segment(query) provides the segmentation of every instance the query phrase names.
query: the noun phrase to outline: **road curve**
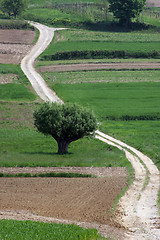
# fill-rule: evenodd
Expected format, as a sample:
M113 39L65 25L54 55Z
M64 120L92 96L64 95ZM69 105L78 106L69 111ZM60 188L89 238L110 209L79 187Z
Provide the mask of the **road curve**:
M44 80L39 73L37 73L34 67L34 63L37 57L45 50L52 40L54 35L54 32L58 29L54 28L50 28L41 24L37 23L30 22L30 24L37 28L40 32L40 36L37 43L36 44L31 50L23 59L21 63L21 68L31 83L33 88L40 97L41 98L45 101L50 101L54 102L63 103L61 99L59 99L57 95L49 88ZM61 30L60 28L57 30Z
M158 211L157 203L158 197L158 193L160 186L160 176L159 171L155 165L153 164L152 160L134 148L120 141L101 132L97 130L96 133L96 138L100 140L116 147L125 152L127 158L131 163L135 171L135 179L133 183L125 194L120 200L117 207L119 213L117 219L118 222L121 222L123 226L129 230L125 238L127 240L160 240L160 217Z
M158 214L157 201L157 196L160 185L160 176L159 172L157 168L149 158L134 148L97 130L96 133L96 138L108 144L115 146L121 150L125 151L126 156L131 163L135 171L135 180L129 189L125 194L120 200L118 206L118 210L120 213L117 217L117 221L121 223L121 224L128 229L127 235L125 237L126 240L160 240L160 219ZM33 87L39 96L45 101L47 101L63 103L54 92L50 90L43 79L35 70L33 66L35 60L44 50L49 44L52 39L54 34L55 28L50 28L41 24L35 23L30 23L34 26L38 28L40 32L40 36L38 41L36 45L32 48L31 52L22 60L21 67L24 72L30 81Z

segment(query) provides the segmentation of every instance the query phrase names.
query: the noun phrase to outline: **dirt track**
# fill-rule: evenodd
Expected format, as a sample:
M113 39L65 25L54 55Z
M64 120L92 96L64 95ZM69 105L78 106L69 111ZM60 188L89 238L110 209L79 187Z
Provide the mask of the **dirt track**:
M130 63L124 62L126 63L102 63L78 64L69 64L65 65L61 64L60 65L42 66L37 69L41 72L56 72L71 71L90 70L115 69L138 69L136 70L145 69L160 69L160 61L159 63L147 62L143 63L143 62L134 63Z

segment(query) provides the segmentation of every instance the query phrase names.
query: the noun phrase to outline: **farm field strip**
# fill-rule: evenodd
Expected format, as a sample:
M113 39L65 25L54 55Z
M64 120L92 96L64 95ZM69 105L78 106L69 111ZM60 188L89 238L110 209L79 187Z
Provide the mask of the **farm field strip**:
M29 51L32 47L34 45L32 45L35 38L35 31L28 30L24 30L12 29L8 30L1 29L0 34L0 63L9 64L7 63L19 64L23 58Z
M154 63L148 62L150 63L144 62L146 63L141 62L135 63L128 63L124 62L126 63L95 63L77 64L70 64L64 65L62 64L58 65L42 66L37 69L41 72L55 72L74 71L78 71L83 70L81 71L88 70L112 70L127 70L129 69L134 70L153 69L160 69L160 63Z
M128 148L138 155L144 163L144 164L148 166L148 171L150 171L150 181L145 190L146 190L145 195L143 191L143 196L142 194L141 199L146 196L146 191L148 194L149 189L148 189L150 185L151 181L151 179L157 176L159 181L159 172L155 166L154 165L152 161L148 158L147 158L136 150L126 145L122 145L124 144L120 142L120 141L111 139L113 140L113 141L118 143L118 148L120 144L121 148L126 147ZM158 239L159 235L159 233L158 233L156 228L155 232L153 229L151 231L151 225L150 217L146 216L148 217L145 218L148 223L147 228L148 231L149 229L149 234L153 234L153 231L154 233L155 239ZM148 239L148 238L145 232L144 232L139 228L143 228L144 227L142 223L138 228L138 232L140 230L140 236L146 237L143 239ZM106 141L106 137L108 142L108 138L109 137L104 134L99 132L97 132L101 137L102 134L103 138L101 138L101 140ZM157 187L159 187L159 182L158 184L154 189L154 185L152 186L153 188L154 193L158 194L157 193ZM150 210L150 206L146 205L147 210L145 208L144 213L143 217L147 211L151 211ZM129 239L137 239L137 237L135 233L133 237L129 236ZM156 210L157 212L157 208L155 206ZM143 223L143 218L142 219L141 219ZM111 143L112 144L113 144L112 140ZM143 183L144 185L144 181L143 179ZM146 173L143 174L146 175ZM102 139L105 138L104 140ZM137 162L137 157L136 160ZM139 177L141 176L140 174ZM155 205L155 202L154 203ZM133 218L133 215L132 216ZM127 238L128 240L128 237Z

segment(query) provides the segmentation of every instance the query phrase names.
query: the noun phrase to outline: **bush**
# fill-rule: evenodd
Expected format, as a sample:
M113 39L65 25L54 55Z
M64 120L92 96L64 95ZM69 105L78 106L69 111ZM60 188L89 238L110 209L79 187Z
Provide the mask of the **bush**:
M113 58L158 58L160 57L160 53L159 51L141 52L135 52L120 50L115 51L101 50L88 50L78 51L78 50L76 51L57 52L55 54L51 55L45 55L40 57L40 60L45 61L61 60L76 59L92 59Z

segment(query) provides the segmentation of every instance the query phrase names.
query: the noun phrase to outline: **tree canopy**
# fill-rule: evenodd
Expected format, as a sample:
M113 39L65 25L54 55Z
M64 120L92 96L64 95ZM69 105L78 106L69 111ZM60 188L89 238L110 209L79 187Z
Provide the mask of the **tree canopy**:
M1 0L0 3L0 8L2 12L7 14L10 16L8 17L14 16L16 19L17 15L20 15L27 7L27 0Z
M96 120L95 116L88 110L76 104L62 104L62 105L55 103L49 103L45 102L39 109L34 112L34 124L37 129L41 132L46 135L50 135L57 141L58 147L58 153L63 154L68 152L68 147L70 143L84 137L85 136L90 136L93 134L97 127Z
M137 18L142 11L145 5L146 1L147 0L108 0L109 4L109 11L112 12L115 18L119 19L119 22L122 24L126 24L124 25L128 26L130 22L131 24L132 18Z

